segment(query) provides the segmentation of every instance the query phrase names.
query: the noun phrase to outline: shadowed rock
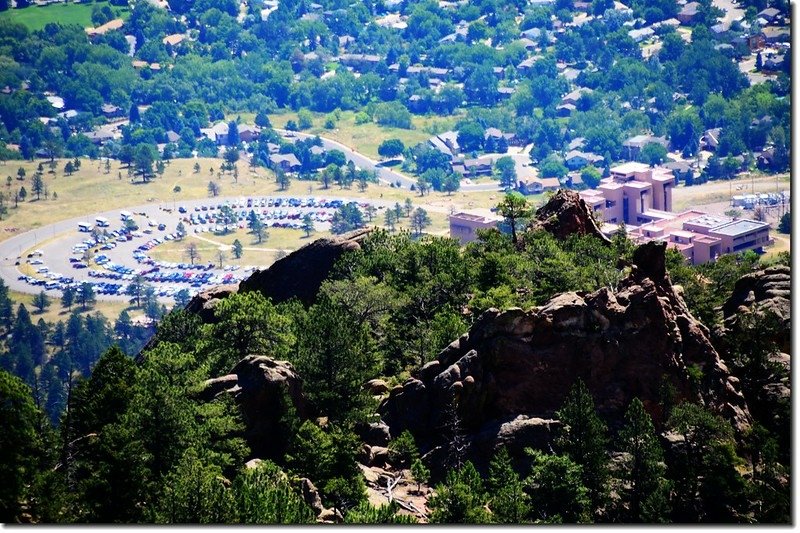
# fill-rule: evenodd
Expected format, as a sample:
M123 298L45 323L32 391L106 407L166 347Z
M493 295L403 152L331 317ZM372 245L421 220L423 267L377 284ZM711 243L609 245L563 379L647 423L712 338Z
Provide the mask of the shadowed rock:
M659 426L665 421L660 403L663 384L672 384L679 400L699 401L731 421L736 429L743 432L750 425L750 416L736 378L732 376L710 342L707 329L692 317L663 269L665 247L656 243L642 247L634 257L638 262L616 292L604 288L588 294L571 292L558 295L541 307L501 311L492 309L482 314L468 332L441 352L437 358L420 369L401 386L392 390L379 409L393 436L409 428L420 443L441 444L442 428L448 427L453 398L457 406L458 423L463 433L487 446L490 431L495 433L495 445L501 439L512 448L521 449L508 435L520 435L526 446L546 443L553 417L578 377L584 381L593 397L599 414L613 426L619 424L631 400L639 398ZM702 383L694 383L688 370L694 364L702 371Z
M531 230L543 229L560 239L566 239L570 234L587 235L592 235L606 243L610 243L609 239L603 234L593 218L591 211L579 194L573 191L565 189L560 189L552 196L550 200L536 211L534 219L529 226Z

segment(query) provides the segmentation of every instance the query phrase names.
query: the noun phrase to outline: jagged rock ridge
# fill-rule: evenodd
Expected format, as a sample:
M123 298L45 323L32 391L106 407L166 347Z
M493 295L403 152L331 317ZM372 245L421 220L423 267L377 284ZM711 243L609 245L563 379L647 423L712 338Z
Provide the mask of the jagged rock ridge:
M520 429L543 442L542 430L557 422L551 420L574 382L581 377L592 394L599 413L609 421L620 421L632 398L639 397L658 424L664 422L659 401L664 381L673 385L679 399L699 400L730 420L740 432L750 425L750 416L736 378L731 375L710 342L707 329L692 317L664 271L664 243L648 243L635 251L632 272L615 293L606 287L588 294L571 292L557 295L543 306L530 309L489 310L480 316L469 332L454 342L404 384L393 389L379 409L384 420L390 427L393 436L408 428L420 440L434 445L451 412L451 397L455 399L462 429L486 441L486 432L496 431L496 439ZM703 371L702 383L693 383L688 369L693 364Z

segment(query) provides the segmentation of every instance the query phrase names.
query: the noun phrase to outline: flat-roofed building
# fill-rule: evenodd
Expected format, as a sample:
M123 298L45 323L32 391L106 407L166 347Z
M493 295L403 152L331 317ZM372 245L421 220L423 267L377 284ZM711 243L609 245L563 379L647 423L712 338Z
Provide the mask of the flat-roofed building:
M450 237L459 240L461 244L465 244L477 240L477 230L494 228L504 219L488 210L476 210L468 212L460 212L449 215Z
M655 240L666 242L669 247L678 250L691 263L696 265L712 261L724 254L742 252L747 250L762 251L763 247L770 244L769 227L768 223L742 219L735 219L725 216L707 214L697 210L690 210L680 213L662 213L662 218L640 226L628 227L628 235L634 242L639 243Z

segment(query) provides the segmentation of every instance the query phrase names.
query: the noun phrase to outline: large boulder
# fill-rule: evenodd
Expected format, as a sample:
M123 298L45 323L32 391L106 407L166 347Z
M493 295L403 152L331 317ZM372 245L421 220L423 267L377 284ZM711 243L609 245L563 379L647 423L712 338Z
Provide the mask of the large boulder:
M296 297L307 306L313 303L321 285L331 272L335 263L346 251L359 249L361 243L372 230L360 229L332 238L322 238L306 245L277 261L267 269L256 271L237 286L230 285L213 287L198 294L188 303L185 309L190 312L198 314L204 323L215 323L214 308L218 302L237 292L259 291L275 303L283 302Z
M257 291L271 298L274 303L283 302L295 297L308 306L312 304L322 283L329 275L336 261L347 251L358 250L362 242L372 230L360 229L336 237L318 239L277 261L267 269L254 272L251 276L241 282L239 288L240 292Z
M215 306L222 300L234 294L238 291L238 286L228 285L222 285L209 288L199 293L192 298L186 306L184 310L198 315L203 323L215 323Z
M530 226L531 230L542 229L561 239L566 239L570 234L592 235L604 242L609 243L609 239L604 235L593 218L591 211L579 194L573 191L565 189L560 189L551 197L549 201L537 210Z
M241 407L246 428L245 436L255 457L268 458L278 458L284 451L285 442L279 437L282 433L281 419L287 412L289 402L301 419L308 417L308 407L302 391L302 382L290 362L277 361L265 356L251 355L243 359L233 367L230 374L207 381L201 396L208 400L222 394L230 394Z
M520 415L527 416L504 430L532 443L546 441L543 426L550 427L550 423L523 421L552 419L578 377L586 383L600 414L613 425L621 423L626 408L635 397L640 399L659 426L665 421L660 402L664 384L672 384L679 400L699 401L730 420L739 431L748 429L751 419L736 378L732 377L709 340L708 330L692 317L664 270L664 243L650 243L637 250L631 272L616 292L606 288L587 294L572 292L558 295L542 306L529 309L488 310L477 319L470 331L443 350L435 360L421 368L399 388L394 388L379 409L393 436L408 428L423 446L442 445L441 428L448 427L455 406L459 426L468 436L494 430L493 442L500 438L503 426ZM688 367L697 366L704 376L699 384L693 381Z
M721 354L732 353L743 339L752 339L752 327L761 328L761 339L774 342L775 352L768 355L770 366L763 371L755 373L734 368L745 385L743 392L753 417L779 437L786 446L789 442L791 392L790 377L791 313L791 271L788 265L776 265L743 276L736 282L731 295L722 306L723 321L714 331L714 344ZM769 320L769 329L758 323L754 324L748 319L772 314Z

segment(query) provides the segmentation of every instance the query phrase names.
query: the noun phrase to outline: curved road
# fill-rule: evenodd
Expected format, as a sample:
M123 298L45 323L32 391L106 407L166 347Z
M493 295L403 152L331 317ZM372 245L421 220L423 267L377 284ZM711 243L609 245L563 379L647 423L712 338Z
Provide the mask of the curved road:
M377 172L379 179L385 183L390 184L399 182L403 188L410 189L412 185L416 186L416 180L408 177L388 167L379 166L378 162L368 157L337 141L320 136L323 147L327 150L331 150L335 149L343 152L347 161L352 161L357 166L363 169ZM466 192L476 192L497 191L501 190L500 184L462 184L459 191ZM319 135L290 131L276 128L275 130L284 137L293 136L302 139L317 137Z
M95 217L102 216L111 221L112 229L120 225L119 214L121 210L141 213L160 222L162 218L177 218L177 211L168 216L162 209L170 204L161 202L128 207L90 214L61 221L51 225L26 232L0 242L0 277L12 291L27 293L37 293L42 290L42 286L32 286L18 278L20 272L15 264L18 258L23 265L27 258L21 257L23 253L53 239L69 239L70 243L48 251L45 266L54 258L58 264L55 270L79 279L88 279L83 270L75 272L68 268L73 241L78 242L86 236L81 234L76 238L78 222L88 222L94 224ZM379 166L378 162L335 140L320 137L324 148L328 150L336 149L342 151L347 159L361 168L377 172L379 179L386 184L400 183L401 187L409 189L416 181L390 168ZM500 191L500 185L491 184L463 184L459 190L466 192ZM229 200L237 200L241 197L201 199L180 202L188 208L210 202L215 204ZM122 243L114 250L133 250L138 244L151 238L151 236ZM276 129L281 135L308 138L317 136L312 134ZM117 261L127 266L139 266L131 256L126 259ZM126 299L121 296L98 295L98 299ZM379 205L386 203L379 200L369 200L372 204ZM58 291L45 291L52 295L59 295ZM174 231L174 225L168 224L168 231ZM352 200L361 202L365 200L341 198L346 201ZM271 197L288 197L284 195L267 195ZM46 248L51 248L51 242Z

